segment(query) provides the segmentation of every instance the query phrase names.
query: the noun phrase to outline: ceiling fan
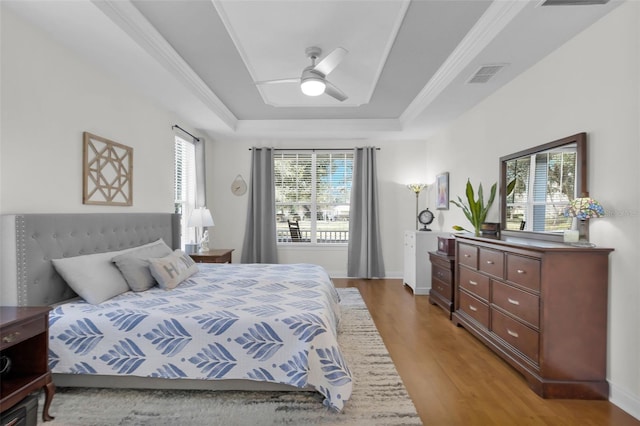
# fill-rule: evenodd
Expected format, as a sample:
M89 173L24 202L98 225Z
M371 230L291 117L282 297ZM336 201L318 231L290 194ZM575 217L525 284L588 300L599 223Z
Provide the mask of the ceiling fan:
M300 84L301 91L308 96L318 96L324 93L342 102L349 97L330 82L326 80L326 76L334 70L348 53L346 49L339 47L335 49L316 64L316 61L323 51L318 47L308 47L305 51L307 57L311 59L311 65L305 68L300 77L261 81L254 83L258 85L269 84L296 83Z

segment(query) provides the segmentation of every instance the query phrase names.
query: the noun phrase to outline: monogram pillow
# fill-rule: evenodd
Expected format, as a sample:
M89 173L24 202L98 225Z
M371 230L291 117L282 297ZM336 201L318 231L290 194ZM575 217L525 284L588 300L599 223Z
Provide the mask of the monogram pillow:
M149 269L152 275L158 283L159 287L165 289L173 289L181 282L195 273L199 270L197 264L192 260L190 256L178 249L168 256L161 258L152 258L148 259L149 265Z

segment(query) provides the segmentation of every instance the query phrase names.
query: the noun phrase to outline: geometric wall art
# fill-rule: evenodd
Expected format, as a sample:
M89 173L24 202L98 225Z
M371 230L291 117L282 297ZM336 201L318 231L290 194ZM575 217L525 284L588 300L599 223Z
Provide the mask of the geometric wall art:
M83 136L83 204L125 206L133 205L132 181L133 177L133 149L129 147L89 133L84 131Z

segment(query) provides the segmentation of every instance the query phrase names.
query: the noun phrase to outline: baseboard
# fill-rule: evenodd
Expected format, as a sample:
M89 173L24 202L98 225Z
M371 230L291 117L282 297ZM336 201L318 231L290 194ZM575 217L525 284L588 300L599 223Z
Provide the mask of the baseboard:
M639 420L640 420L640 398L636 395L631 394L626 390L614 385L610 381L610 394L609 401L632 416Z

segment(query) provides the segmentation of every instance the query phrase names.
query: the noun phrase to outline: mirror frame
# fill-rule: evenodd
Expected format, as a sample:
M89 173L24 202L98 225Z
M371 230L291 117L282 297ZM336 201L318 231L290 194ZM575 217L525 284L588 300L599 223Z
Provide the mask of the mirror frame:
M500 206L500 221L501 235L506 236L537 239L563 242L563 235L556 233L510 230L505 230L506 222L506 180L507 162L516 158L527 156L537 153L551 150L566 145L576 143L576 193L588 195L587 180L588 175L587 170L587 134L583 132L556 140L548 143L501 157L500 158L500 175L499 182Z

